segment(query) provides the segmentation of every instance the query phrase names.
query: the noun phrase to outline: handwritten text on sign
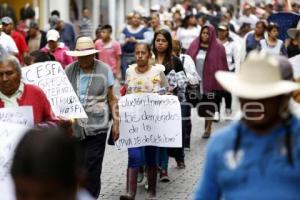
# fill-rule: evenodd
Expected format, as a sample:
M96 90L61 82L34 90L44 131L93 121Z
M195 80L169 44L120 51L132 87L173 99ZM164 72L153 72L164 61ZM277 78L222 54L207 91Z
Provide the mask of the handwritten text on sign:
M120 124L120 135L119 139L116 143L116 147L120 149L126 148L146 146L149 145L163 147L181 147L182 145L181 111L179 102L176 96L169 95L147 94L143 94L135 95L131 94L123 97L119 100Z
M7 123L0 122L0 128L1 126L0 133L0 192L1 200L8 200L15 199L14 196L14 189L12 179L10 175L10 169L12 162L13 154L16 147L20 140L24 134L28 129L27 127L19 124L15 124Z
M13 123L20 124L30 127L34 126L33 113L33 111L32 106L19 106L21 107L2 108L0 110L0 121L3 122Z
M69 119L72 118L88 118L83 108L66 75L59 62L44 62L42 63L37 63L27 67L22 68L23 79L26 83L33 84L39 87L43 90L47 97L51 105L52 109L56 116L64 117Z

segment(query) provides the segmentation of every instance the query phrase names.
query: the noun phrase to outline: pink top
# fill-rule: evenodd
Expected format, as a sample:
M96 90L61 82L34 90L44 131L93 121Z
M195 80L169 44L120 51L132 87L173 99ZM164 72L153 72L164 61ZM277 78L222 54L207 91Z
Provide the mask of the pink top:
M56 48L54 54L53 52L53 57L54 55L56 61L60 63L61 63L62 67L65 69L67 65L68 65L73 62L73 58L70 56L66 55L66 51L69 51L68 47L63 44L64 43L59 43L58 47ZM49 48L47 44L45 47L41 49L43 51L49 53L50 48L49 50Z
M116 41L112 41L107 44L104 44L101 39L98 39L95 43L95 48L100 51L99 52L98 56L99 60L100 60L108 64L111 68L114 74L118 73L117 72L117 59L122 53L120 44Z

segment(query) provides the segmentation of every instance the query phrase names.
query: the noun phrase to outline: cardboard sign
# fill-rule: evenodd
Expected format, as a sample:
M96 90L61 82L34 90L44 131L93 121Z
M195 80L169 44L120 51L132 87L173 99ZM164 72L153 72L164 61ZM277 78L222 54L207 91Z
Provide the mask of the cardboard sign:
M15 199L13 182L10 174L10 170L14 153L16 147L26 131L28 130L28 127L19 124L15 124L0 122L0 128L1 126L0 133L0 188L1 200L11 200Z
M37 63L27 67L22 68L22 73L23 79L25 83L33 84L39 87L43 90L47 97L51 105L52 109L56 116L64 117L68 119L77 118L88 118L84 110L82 105L79 100L60 63L50 61L52 62L47 62Z
M21 106L19 107L1 108L0 111L0 122L3 122L12 123L24 125L29 127L33 127L34 126L34 122L33 111L32 106Z
M126 95L119 100L120 128L120 136L118 140L115 144L118 149L146 146L148 145L162 147L182 147L182 135L181 112L180 103L177 97L172 95L144 94L136 95L132 94L130 95Z

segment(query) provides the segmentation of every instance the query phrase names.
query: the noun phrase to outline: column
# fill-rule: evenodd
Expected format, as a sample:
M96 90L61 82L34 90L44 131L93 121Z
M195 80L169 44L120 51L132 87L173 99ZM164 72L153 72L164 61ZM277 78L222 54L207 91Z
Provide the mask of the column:
M51 12L53 10L57 10L59 11L61 16L59 17L63 20L67 22L71 21L70 20L69 9L69 0L49 0L49 11Z
M113 32L112 36L114 37L115 35L117 26L116 25L116 19L118 18L115 16L121 14L116 12L118 12L116 8L117 8L116 5L116 0L109 0L108 7L109 5L109 23L112 27L113 28Z
M92 17L93 27L93 31L95 31L98 26L98 25L100 21L100 0L93 0L93 4Z
M125 7L124 0L117 0L117 10L116 8L117 12L117 16L118 16L116 27L115 34L115 36L117 39L120 33L124 27L125 25L125 20L126 22L125 17L126 19Z

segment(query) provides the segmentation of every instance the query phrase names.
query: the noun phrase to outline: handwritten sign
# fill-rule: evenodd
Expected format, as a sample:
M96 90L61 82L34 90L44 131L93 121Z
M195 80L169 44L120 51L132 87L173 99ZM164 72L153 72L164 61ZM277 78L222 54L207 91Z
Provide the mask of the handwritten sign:
M77 96L62 67L60 63L56 62L44 62L42 63L37 63L27 67L22 68L23 79L26 83L33 84L39 87L43 90L47 97L52 107L52 109L56 116L60 116L68 119L75 118L88 118Z
M33 111L32 106L19 106L21 107L2 108L0 110L0 122L4 122L13 123L24 125L29 127L33 127L34 126L34 122Z
M11 176L10 175L10 169L12 162L14 151L21 138L22 138L24 134L28 129L28 127L19 124L15 124L0 122L0 128L1 126L0 133L0 188L1 200L10 200L15 199L14 196L14 188Z
M181 113L180 104L176 96L169 95L147 94L134 95L132 94L122 97L119 101L120 127L120 136L118 140L115 144L118 149L146 146L151 145L151 146L168 147L182 147L182 134Z

